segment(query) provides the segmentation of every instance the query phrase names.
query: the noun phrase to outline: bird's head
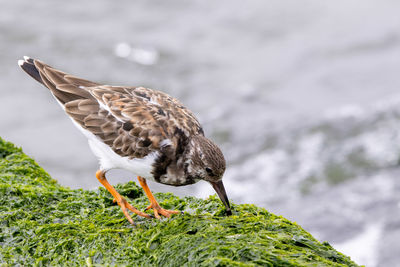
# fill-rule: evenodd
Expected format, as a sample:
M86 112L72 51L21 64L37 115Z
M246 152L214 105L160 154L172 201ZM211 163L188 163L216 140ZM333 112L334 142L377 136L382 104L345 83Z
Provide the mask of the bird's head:
M187 174L196 179L205 180L211 184L225 206L227 214L232 215L229 202L222 180L223 175L225 171L226 165L225 159L221 150L213 142L202 135L195 135L189 141L189 149L186 164L186 168Z

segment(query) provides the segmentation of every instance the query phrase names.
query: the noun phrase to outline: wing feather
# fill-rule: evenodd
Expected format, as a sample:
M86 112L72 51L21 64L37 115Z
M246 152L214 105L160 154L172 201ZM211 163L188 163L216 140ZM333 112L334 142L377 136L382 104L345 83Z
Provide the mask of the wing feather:
M132 87L103 85L76 77L55 69L38 60L30 60L25 62L31 69L35 67L40 75L41 82L46 86L64 107L66 112L78 125L92 133L109 146L119 155L131 158L141 158L154 151L162 149L165 153L174 154L168 157L172 157L179 153L178 149L182 144L182 138L198 134L204 134L200 124L193 114L177 100L162 92L142 87Z

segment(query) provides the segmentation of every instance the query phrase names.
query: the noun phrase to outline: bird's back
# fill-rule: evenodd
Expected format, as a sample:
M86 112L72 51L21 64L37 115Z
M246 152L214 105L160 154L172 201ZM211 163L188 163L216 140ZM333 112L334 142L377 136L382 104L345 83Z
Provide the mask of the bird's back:
M175 157L177 153L183 153L178 150L185 146L184 142L192 135L203 135L203 131L196 117L176 99L162 92L142 87L111 86L103 85L76 77L55 69L38 60L25 57L25 61L18 61L21 68L36 80L46 86L76 124L96 136L116 153L122 157L135 158L143 158L152 152L164 149L164 153L168 153L167 157Z

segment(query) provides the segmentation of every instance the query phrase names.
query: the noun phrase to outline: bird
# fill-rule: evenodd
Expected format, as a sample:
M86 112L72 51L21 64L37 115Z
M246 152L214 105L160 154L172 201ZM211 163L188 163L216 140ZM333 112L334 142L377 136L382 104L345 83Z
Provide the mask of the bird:
M223 153L217 145L205 136L203 129L195 115L178 100L161 91L139 86L115 86L102 84L83 79L66 73L50 66L37 59L24 56L17 64L34 79L49 89L51 93L78 129L87 137L90 148L99 161L99 168L95 175L99 181L111 194L122 210L123 214L130 223L135 224L128 211L143 217L150 218L168 217L181 211L168 210L161 207L147 185L147 180L154 181L165 185L178 186L193 184L201 180L208 182L214 189L224 205L227 216L232 215L230 204L222 180L226 167L226 163ZM112 169L124 169L136 175L139 182L150 202L149 206L145 210L153 209L154 216L138 209L130 204L107 180L106 173Z

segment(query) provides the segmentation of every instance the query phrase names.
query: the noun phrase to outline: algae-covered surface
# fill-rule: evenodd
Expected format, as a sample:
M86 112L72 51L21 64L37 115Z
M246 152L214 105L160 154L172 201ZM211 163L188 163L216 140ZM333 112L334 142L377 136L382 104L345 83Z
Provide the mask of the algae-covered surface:
M186 214L174 216L170 219L154 220L133 217L137 226L131 226L123 215L118 205L113 203L111 195L102 188L94 191L84 190L73 190L60 185L20 149L0 138L0 266L28 265L107 266L236 266L357 266L350 258L338 252L327 243L320 243L298 225L253 205L233 205L233 216L228 217L224 215L224 209L219 199L213 196L205 200L190 197L180 198L170 194L161 193L155 194L163 208L184 210ZM144 209L149 202L141 189L132 182L115 187L135 206Z

